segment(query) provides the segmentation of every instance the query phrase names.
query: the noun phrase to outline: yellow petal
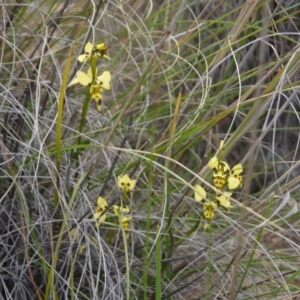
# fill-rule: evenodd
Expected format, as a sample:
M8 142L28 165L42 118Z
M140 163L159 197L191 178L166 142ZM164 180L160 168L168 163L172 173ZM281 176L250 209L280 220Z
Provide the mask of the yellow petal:
M240 184L240 181L236 178L232 176L231 175L228 179L228 187L230 190L238 188Z
M206 190L205 192L204 188L199 185L195 185L195 200L197 201L201 201L206 198Z
M100 112L102 112L102 100L101 102L102 98L100 93L98 96L100 95L100 98L96 99L98 98L94 97L92 98L95 99L96 103L97 110Z
M231 174L235 175L239 175L243 172L243 168L242 164L238 164L234 166L231 170Z
M104 71L101 75L97 77L97 83L103 88L107 90L110 90L110 87L111 75L109 71Z
M219 149L221 152L224 148L224 140L221 140L220 143Z
M210 169L218 169L219 161L217 157L212 157L209 161L208 165Z
M104 221L105 223L106 215L107 214L102 214L102 212L97 212L95 213L94 213L93 217L96 222L97 222L96 225L98 228Z
M107 45L106 47L105 43L101 43L101 44L96 45L95 50L96 55L102 57L106 58L110 60L112 59L106 55L107 49Z
M121 211L121 207L116 205L113 205L112 207L115 215L118 216L119 216Z
M71 86L79 83L78 77L76 77L69 83L68 87L70 87Z
M122 220L123 225L125 223L129 223L132 219L132 217L123 217Z
M118 216L125 214L128 214L130 211L129 207L127 205L122 208L121 206L113 205L113 210L115 215Z
M77 74L78 82L83 85L86 86L91 83L91 81L92 79L85 73L81 71L78 71Z
M83 54L78 56L78 61L82 63L87 61L89 58L90 57L86 54Z
M92 82L92 71L90 67L87 72L87 76L91 79ZM95 70L96 74L94 75L97 75L97 69Z
M122 212L125 213L129 213L130 211L129 207L127 205L123 207Z
M84 50L86 54L91 54L92 50L93 50L93 46L91 42L88 42L85 46Z
M220 205L227 209L231 208L232 207L230 202L230 198L229 197L233 194L230 192L225 192L220 196L219 196L215 198L219 201Z
M99 212L100 210L103 211L108 207L108 204L106 200L100 196L99 196L97 200L97 207Z
M118 178L118 185L121 190L125 192L127 192L132 191L135 185L136 181L137 180L131 180L127 174L125 174L125 175L121 177L120 175Z
M102 51L106 51L107 49L106 45L104 44L106 43L99 43L101 44L97 44L95 48L97 49L95 50Z

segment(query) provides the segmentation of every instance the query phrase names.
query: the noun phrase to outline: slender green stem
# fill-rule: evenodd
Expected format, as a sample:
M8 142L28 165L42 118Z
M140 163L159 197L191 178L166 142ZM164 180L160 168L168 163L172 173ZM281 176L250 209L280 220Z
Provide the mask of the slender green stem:
M159 226L157 226L156 233L157 233L156 246L155 246L156 251L155 252L156 258L155 263L156 261L156 272L155 291L155 299L157 300L161 300L161 279L162 281L161 275L161 271L162 267L161 262L162 257L161 248L161 239L160 230Z

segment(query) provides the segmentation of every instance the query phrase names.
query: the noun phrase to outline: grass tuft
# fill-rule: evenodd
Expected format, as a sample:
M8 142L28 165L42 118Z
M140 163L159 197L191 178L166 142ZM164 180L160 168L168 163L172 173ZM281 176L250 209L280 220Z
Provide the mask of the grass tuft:
M23 3L11 0L1 5L2 31L0 42L1 79L0 94L0 299L7 299L218 299L296 299L300 294L299 286L300 254L298 225L300 117L299 90L300 83L299 20L300 4L296 1L178 1L63 1L52 0Z

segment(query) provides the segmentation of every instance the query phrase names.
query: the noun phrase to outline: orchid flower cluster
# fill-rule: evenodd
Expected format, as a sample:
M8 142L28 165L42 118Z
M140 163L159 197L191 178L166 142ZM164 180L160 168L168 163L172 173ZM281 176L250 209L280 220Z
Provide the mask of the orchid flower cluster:
M130 222L132 221L132 217L130 215L130 210L129 206L125 205L113 205L109 207L107 200L100 196L99 196L96 202L93 212L93 221L95 222L96 228L100 226L105 222L107 218L107 214L113 214L117 219L118 224L121 229L125 234L126 239L130 238L129 237ZM130 192L135 188L136 180L132 179L126 174L123 176L118 176L118 186L121 191L123 196ZM79 242L81 238L81 233L78 228L74 228L70 230L70 240ZM81 243L79 249L79 255L83 254L83 253L86 248L86 243Z
M75 84L80 84L84 86L88 87L88 91L90 95L90 97L96 101L96 107L100 113L102 109L102 94L103 90L110 90L111 75L109 71L103 71L101 75L97 76L98 71L96 64L98 58L105 58L109 60L111 59L107 55L107 46L103 43L98 44L94 46L89 41L85 46L84 51L86 52L83 54L78 56L78 61L82 63L87 62L90 66L87 72L79 71L76 73L76 77L69 83L69 87Z
M238 188L242 188L242 175L243 169L242 164L239 163L231 168L226 161L220 159L215 156L209 160L208 167L213 170L213 181L215 188L213 193L208 197L206 192L204 188L196 183L195 188L195 200L203 203L203 214L206 221L204 228L209 228L212 220L219 205L228 211L232 207L230 199L233 193L232 191ZM221 145L225 144L222 140Z
M129 216L130 212L130 208L127 205L123 206L113 205L111 210L116 217L117 217L120 228L124 230L127 239L129 237L129 233L130 223L133 218ZM93 218L96 222L96 226L98 227L105 222L106 218L106 211L108 211L108 204L106 200L102 197L98 197L96 207L95 205L94 211ZM125 194L132 191L135 186L136 180L131 179L126 173L124 176L118 176L118 186L121 191Z

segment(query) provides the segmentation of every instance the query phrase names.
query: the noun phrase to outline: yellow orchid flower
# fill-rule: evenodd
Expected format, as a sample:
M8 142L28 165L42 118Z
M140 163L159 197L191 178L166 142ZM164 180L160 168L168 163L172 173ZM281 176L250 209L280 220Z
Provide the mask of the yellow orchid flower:
M98 197L96 206L94 210L93 219L97 222L96 225L98 228L104 221L105 223L106 218L106 214L103 214L103 212L107 209L108 205L107 201L103 198L102 197Z
M216 174L215 172L213 176L214 178L214 184L217 188L221 189L225 186L226 180L226 175L223 174L225 173L220 172L216 172Z
M208 164L209 168L210 168L216 171L217 172L221 172L225 174L226 173L230 171L230 168L227 162L220 160L216 157L212 157L209 162Z
M134 186L135 186L136 180L131 180L127 174L123 175L125 176L118 176L118 185L120 189L124 192L128 192L133 190Z
M103 57L108 59L111 60L111 58L106 55L107 53L107 45L106 47L105 43L100 43L102 44L99 44L95 46L95 50L94 51L96 56Z
M210 219L210 220L214 217L214 213L217 208L217 204L212 201L208 201L204 203L203 208L204 212L204 216L206 219Z
M78 83L84 86L87 86L91 84L93 79L91 68L89 68L86 74L82 71L78 71L76 74L76 77L69 83L69 87L75 84L79 84ZM109 71L105 71L95 79L95 84L101 85L99 86L102 88L108 90L110 90L110 84L111 76ZM96 72L97 74L97 70L96 68Z
M85 53L81 55L78 56L78 61L82 63L87 61L91 60L92 57L104 57L110 60L110 58L106 55L107 49L106 45L103 43L99 44L94 47L93 48L93 44L90 42L88 42L85 46L84 51Z
M113 205L113 208L112 206L115 215L118 216L125 214L128 214L130 211L129 207L127 205L123 207L115 205Z

